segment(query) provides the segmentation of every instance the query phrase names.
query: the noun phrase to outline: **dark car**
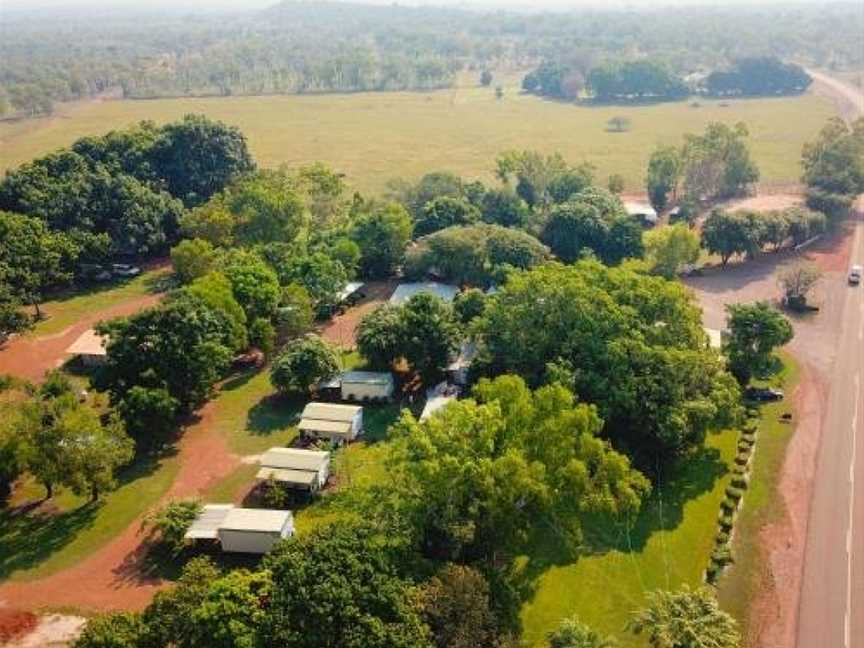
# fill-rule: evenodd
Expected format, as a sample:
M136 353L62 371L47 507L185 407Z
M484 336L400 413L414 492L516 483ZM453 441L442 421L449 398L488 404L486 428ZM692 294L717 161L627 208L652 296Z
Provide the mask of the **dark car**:
M773 402L782 400L785 397L783 391L775 388L760 388L750 387L745 392L745 396L748 400L760 402Z

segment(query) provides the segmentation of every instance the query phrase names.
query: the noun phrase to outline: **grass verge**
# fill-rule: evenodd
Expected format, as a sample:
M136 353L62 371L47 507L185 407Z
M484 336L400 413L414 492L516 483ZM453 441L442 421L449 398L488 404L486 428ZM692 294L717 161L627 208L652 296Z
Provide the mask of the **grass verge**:
M719 582L718 593L722 606L738 620L745 637L749 618L750 604L758 591L765 562L763 551L759 541L759 531L763 526L781 518L785 514L778 488L779 477L785 455L786 448L795 431L794 425L782 422L779 415L791 411L791 405L785 401L763 405L761 411L757 445L751 463L750 483L737 518L732 546L734 564L727 569ZM799 366L789 353L782 353L783 370L769 382L773 386L782 387L787 395L791 395L799 381Z

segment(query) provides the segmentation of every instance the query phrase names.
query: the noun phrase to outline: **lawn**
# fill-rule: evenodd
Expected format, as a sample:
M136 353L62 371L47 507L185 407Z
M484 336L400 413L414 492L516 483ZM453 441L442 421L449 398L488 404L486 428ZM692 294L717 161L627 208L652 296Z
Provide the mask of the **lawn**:
M780 415L790 411L791 407L787 400L763 406L756 447L751 466L751 485L746 493L736 523L736 531L732 547L735 563L722 577L719 584L719 594L721 603L746 629L751 602L757 592L765 562L758 536L760 528L783 516L782 498L777 491L779 476L787 446L795 431L794 426L781 422ZM784 353L784 370L770 382L774 386L782 387L786 394L792 394L799 380L799 368L791 356Z
M745 122L750 130L754 156L767 183L798 182L800 149L835 112L831 102L810 94L792 98L740 100L724 102L700 100L697 108L686 102L634 107L588 107L550 101L519 93L516 85L507 85L504 100L496 100L493 88L466 87L433 92L360 93L343 95L247 97L90 102L63 106L54 118L0 123L0 171L89 135L98 134L145 119L164 122L195 111L240 127L248 138L254 156L264 166L295 165L320 159L346 174L349 182L358 190L379 192L392 177L418 177L429 170L448 169L470 178L492 181L495 155L512 148L560 151L572 162L591 161L602 183L612 172L624 175L628 190L641 190L648 156L656 144L679 144L683 133L698 131L711 121ZM616 115L627 116L633 125L627 133L607 133L606 122Z
M44 493L42 488L29 479L16 491L9 508L0 509L0 581L7 579L28 580L45 576L71 566L92 553L118 535L165 494L176 476L179 466L173 457L157 461L147 459L137 462L122 472L119 477L120 486L117 490L104 494L98 503L90 504L87 497L78 497L66 489L57 493L50 504L51 510L43 515L27 510L16 510L15 506L41 499Z
M104 310L118 303L131 300L161 290L169 276L170 270L167 266L145 272L130 280L82 289L77 288L67 295L57 296L39 306L48 318L38 323L33 331L40 336L55 334L74 324L87 314Z
M716 531L719 507L731 475L728 468L735 454L737 431L727 431L710 437L703 451L663 477L630 531L622 525L605 524L587 540L586 554L574 561L564 554L553 527L541 522L533 552L516 560L528 595L521 612L524 639L529 646L545 646L544 637L564 618L574 615L598 631L615 636L623 647L646 645L623 630L631 612L641 606L646 592L658 588L674 588L685 582L695 587L701 583Z

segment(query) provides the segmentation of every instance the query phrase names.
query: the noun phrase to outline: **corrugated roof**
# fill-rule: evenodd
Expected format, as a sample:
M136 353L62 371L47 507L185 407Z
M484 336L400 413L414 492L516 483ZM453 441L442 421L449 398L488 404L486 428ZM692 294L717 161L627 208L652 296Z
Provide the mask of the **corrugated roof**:
M392 374L387 372L349 371L341 375L341 384L349 383L352 384L362 384L382 386L393 386L393 380Z
M266 481L272 477L275 481L285 483L309 487L317 480L317 473L303 470L282 469L264 466L260 469L256 475L256 479Z
M221 524L230 511L235 507L231 504L209 504L203 506L202 510L189 527L184 537L191 540L200 539L216 539L218 534L218 530Z
M310 419L332 421L349 422L353 420L358 411L362 411L362 407L358 406L317 402L310 402L304 409L302 415L302 419Z
M73 355L80 355L103 356L107 354L105 346L108 341L108 337L97 334L94 329L89 329L80 336L67 348L66 353Z
M280 533L292 520L292 515L290 511L264 509L232 508L225 517L219 528L221 530Z
M340 302L345 300L353 294L362 288L365 284L362 282L349 282L341 292L340 291L339 300Z
M329 460L330 453L325 451L319 451L291 448L272 448L262 455L260 462L262 466L281 469L289 469L316 472Z
M436 282L420 282L418 283L403 283L399 285L389 299L389 303L393 305L401 305L417 294L424 293L434 294L446 302L452 302L459 291L458 287L453 285L443 284Z
M304 419L299 422L298 428L302 431L320 432L342 434L350 434L352 426L350 422L335 421L331 421L316 419Z

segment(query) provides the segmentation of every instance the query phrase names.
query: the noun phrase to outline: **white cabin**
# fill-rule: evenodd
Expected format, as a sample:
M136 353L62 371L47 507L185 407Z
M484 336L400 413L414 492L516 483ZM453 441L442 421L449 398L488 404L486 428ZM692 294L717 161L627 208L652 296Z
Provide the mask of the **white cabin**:
M310 402L304 409L298 427L302 436L327 439L333 443L340 444L352 441L362 432L363 422L362 423L363 407L357 406L317 402Z

